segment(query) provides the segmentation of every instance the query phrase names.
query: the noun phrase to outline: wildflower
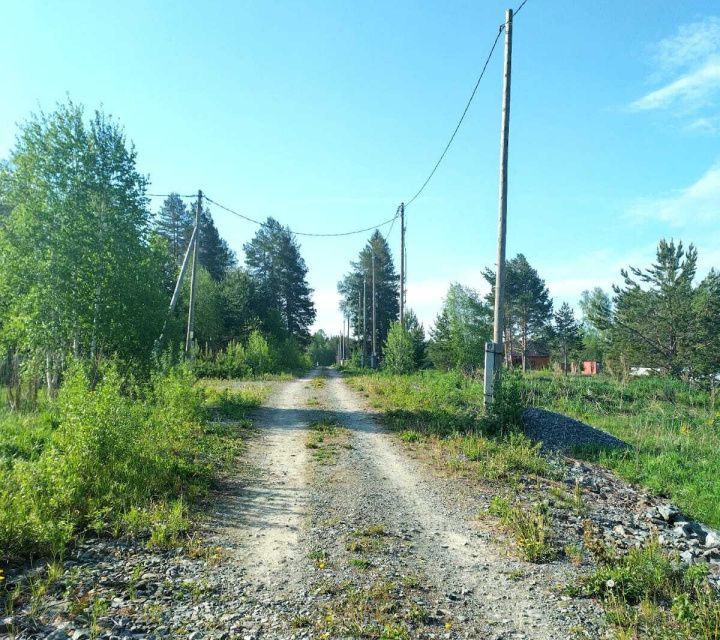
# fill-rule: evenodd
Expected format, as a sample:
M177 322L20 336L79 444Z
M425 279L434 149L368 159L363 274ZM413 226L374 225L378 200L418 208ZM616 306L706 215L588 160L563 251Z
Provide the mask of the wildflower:
M610 589L612 589L615 585L616 584L614 580L612 579L610 579L606 581L606 586Z
M447 631L451 630L452 626L452 623L450 622L446 622L444 626L445 630Z
M688 425L686 424L682 424L680 428L680 432L684 435L689 435L690 431L690 429Z
M323 569L325 569L326 565L325 561L322 561L322 560L318 562L318 568L322 570Z

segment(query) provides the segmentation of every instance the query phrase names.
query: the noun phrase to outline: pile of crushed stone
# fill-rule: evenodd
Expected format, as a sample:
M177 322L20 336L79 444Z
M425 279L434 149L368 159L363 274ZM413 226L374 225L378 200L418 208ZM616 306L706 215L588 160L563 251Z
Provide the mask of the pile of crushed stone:
M538 408L528 408L523 414L524 432L531 440L542 443L544 450L571 453L579 448L596 448L613 449L630 448L627 443L603 431L582 422L561 414Z

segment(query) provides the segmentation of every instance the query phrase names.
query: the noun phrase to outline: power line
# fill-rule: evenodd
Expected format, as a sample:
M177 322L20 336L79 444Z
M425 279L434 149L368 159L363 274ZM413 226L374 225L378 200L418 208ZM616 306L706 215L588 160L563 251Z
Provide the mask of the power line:
M504 29L504 24L499 27L498 33L493 43L480 74L459 120L450 138L438 160L429 175L413 197L408 200L405 205L407 207L418 198L432 178L445 157L459 129L463 122L476 93L482 79L483 78L498 41Z
M354 235L374 230L382 227L393 222L397 218L397 214L389 219L374 225L364 228L345 232L329 233L320 233L292 231L293 235L309 237L340 237ZM245 215L217 202L205 195L205 199L227 212L249 222L259 225L265 224L263 222Z
M394 226L395 221L397 220L400 214L400 206L398 206L398 208L394 217L393 217L391 225L385 237L385 238L386 243L391 233Z
M517 15L524 6L526 4L527 0L523 0L522 2L514 12L513 16L517 16Z
M155 194L151 193L149 194L145 194L146 197L164 197L166 198L172 196L176 196L180 198L197 198L197 194L182 195L180 194L175 193L167 194Z
M417 191L405 204L406 208L420 196L434 176L437 170L447 154L467 114L495 50L498 42L505 28L505 24L501 24L476 82L463 111L452 133L439 158L430 173ZM354 235L374 230L389 224L391 225L385 237L386 242L392 231L395 222L401 213L399 207L395 214L392 218L372 226L347 232L329 233L291 232L295 235L309 237L340 237ZM205 199L227 212L253 224L262 225L262 222L223 205L206 196ZM520 12L528 0L523 0L515 11L514 15ZM167 197L171 194L145 194L151 197ZM183 195L175 194L182 198L194 198L197 194Z

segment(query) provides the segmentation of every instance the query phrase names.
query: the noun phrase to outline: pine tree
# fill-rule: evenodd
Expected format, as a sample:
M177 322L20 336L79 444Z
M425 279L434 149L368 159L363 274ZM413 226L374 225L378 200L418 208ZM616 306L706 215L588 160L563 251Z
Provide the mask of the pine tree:
M512 362L512 355L517 345L522 357L523 372L527 369L527 356L530 343L533 339L542 337L552 317L552 301L544 281L529 263L523 254L519 254L506 263L506 273L504 315L504 329L505 351L508 362ZM490 306L494 306L495 286L495 273L487 267L482 274L491 286L491 290L487 298Z
M177 193L171 193L163 203L155 218L155 230L162 237L167 240L169 253L177 265L181 263L189 241L194 219L192 213Z
M564 373L568 374L568 361L570 356L578 351L582 348L582 338L579 325L576 320L572 309L568 303L563 303L560 308L554 315L554 320L552 328L551 342L559 350L562 360Z
M307 282L307 267L300 253L300 247L288 226L284 227L272 218L268 218L250 242L244 245L248 271L261 288L270 308L276 310L282 320L284 328L288 335L297 339L303 344L307 344L310 338L309 329L315 318L316 312L312 298L312 291Z
M234 268L237 262L235 254L229 247L226 241L221 237L207 208L203 208L200 217L200 234L199 253L198 257L200 264L204 267L214 280L221 281L229 271Z
M614 348L626 354L634 364L659 368L674 376L679 376L692 365L697 343L699 314L694 306L695 294L693 283L697 262L697 251L691 243L686 251L681 241L677 244L661 240L657 249L657 261L647 269L631 268L620 270L625 285L612 287L615 294L612 309L602 309L595 318L604 328L609 329Z
M363 283L365 279L365 303L367 311L367 343L364 351L370 355L372 348L372 306L373 254L375 258L376 323L378 355L382 355L382 349L392 322L398 319L399 311L399 277L395 270L389 246L382 234L376 230L360 253L358 261L351 263L351 270L338 285L338 291L341 296L341 310L350 315L352 325L358 342L362 343L363 309L362 303Z

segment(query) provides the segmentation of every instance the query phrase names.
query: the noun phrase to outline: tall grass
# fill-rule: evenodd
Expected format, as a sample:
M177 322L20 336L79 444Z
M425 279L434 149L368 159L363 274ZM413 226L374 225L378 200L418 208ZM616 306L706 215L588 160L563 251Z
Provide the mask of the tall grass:
M682 381L663 378L642 378L619 381L604 376L592 377L555 375L549 372L532 372L521 377L520 382L524 404L550 409L587 422L611 433L632 445L631 449L620 451L578 451L577 455L601 462L632 482L643 485L656 493L668 496L690 515L715 527L720 527L720 427L720 405L710 390ZM487 433L488 421L484 416L482 382L455 372L425 371L403 377L384 374L357 375L349 378L350 384L364 391L374 405L383 409L390 427L422 435L445 437L458 433L465 435Z
M714 395L708 390L682 381L664 378L638 378L623 382L604 377L555 376L546 372L527 375L523 381L528 403L566 414L605 430L633 445L632 450L616 451L577 452L611 467L628 480L645 486L654 492L668 496L689 514L715 527L720 527L720 442L720 417Z
M109 367L94 388L82 368L78 365L70 371L55 403L42 411L23 415L5 414L0 417L0 461L0 561L17 561L39 555L61 553L77 533L87 529L99 532L119 532L131 521L137 523L143 509L171 513L178 510L171 505L167 509L161 505L182 499L183 504L204 492L223 461L223 434L210 420L204 392L187 368L179 367L153 377L149 386L137 387L123 379L113 367Z

